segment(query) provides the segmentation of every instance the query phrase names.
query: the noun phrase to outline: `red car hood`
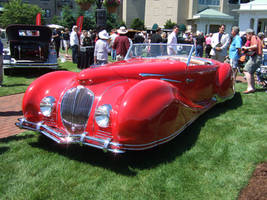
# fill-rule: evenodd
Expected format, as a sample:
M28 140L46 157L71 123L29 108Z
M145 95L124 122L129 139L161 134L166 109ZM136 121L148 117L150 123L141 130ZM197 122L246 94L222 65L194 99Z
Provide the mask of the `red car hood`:
M86 69L80 72L77 78L80 81L89 81L89 84L98 83L103 81L107 81L116 79L135 78L140 77L140 74L156 74L165 75L171 72L176 72L180 70L184 71L187 65L183 62L173 60L155 59L131 59L129 60L112 63L98 68Z

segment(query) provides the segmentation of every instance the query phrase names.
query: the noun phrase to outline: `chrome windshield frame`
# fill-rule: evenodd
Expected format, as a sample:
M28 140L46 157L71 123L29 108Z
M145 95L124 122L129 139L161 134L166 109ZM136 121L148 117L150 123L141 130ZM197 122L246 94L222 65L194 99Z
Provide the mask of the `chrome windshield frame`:
M166 43L137 43L135 44L131 44L127 53L124 60L128 60L132 58L153 58L162 59L160 58L165 59L167 55L168 57L175 56L182 56L187 58L186 63L188 66L195 50L195 46L192 44L184 44L180 43L173 45L169 45ZM166 47L164 54L162 54L162 50L160 55L154 56L150 54L148 49L152 50L151 49L152 46ZM145 53L149 56L145 56L143 53L142 56L132 56L133 52L137 53L134 51L139 48L141 50L147 49L147 51ZM172 55L167 53L167 48L169 47L174 47L177 54ZM179 53L179 52L185 52L180 54ZM185 50L183 51L179 51L179 49L181 50Z

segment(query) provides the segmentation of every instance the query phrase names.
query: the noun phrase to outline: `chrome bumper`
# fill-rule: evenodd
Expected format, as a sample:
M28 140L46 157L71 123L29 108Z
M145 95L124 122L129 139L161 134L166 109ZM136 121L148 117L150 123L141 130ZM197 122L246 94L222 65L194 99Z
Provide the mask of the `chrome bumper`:
M89 136L88 137L86 132L85 132L81 134L63 134L46 125L41 122L36 123L28 121L24 118L21 118L17 120L20 121L14 124L20 128L21 128L39 132L56 142L60 144L66 144L77 143L87 145L96 148L101 149L106 152L107 151L109 151L115 153L123 153L126 152L118 148L121 145L117 143L111 142L111 139L103 139ZM111 147L115 147L116 148L111 148Z

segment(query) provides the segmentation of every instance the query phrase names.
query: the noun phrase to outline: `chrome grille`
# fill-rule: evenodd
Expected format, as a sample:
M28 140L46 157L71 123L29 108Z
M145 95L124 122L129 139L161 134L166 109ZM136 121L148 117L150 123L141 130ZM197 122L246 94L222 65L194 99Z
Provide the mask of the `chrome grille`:
M61 107L61 116L63 124L69 133L83 133L85 129L90 113L91 109L93 103L94 95L90 90L82 86L77 86L79 87L69 89L65 94L62 100Z

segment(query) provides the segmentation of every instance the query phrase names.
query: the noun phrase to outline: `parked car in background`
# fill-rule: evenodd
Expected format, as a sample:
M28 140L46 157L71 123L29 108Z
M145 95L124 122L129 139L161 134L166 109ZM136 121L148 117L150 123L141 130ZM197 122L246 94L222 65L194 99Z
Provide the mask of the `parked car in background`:
M52 32L50 28L45 26L25 25L11 25L6 28L6 33L8 40L8 47L4 49L4 55L3 66L6 74L9 69L22 68L49 68L54 69L58 68L57 57L56 52L51 45Z
M29 87L25 93L22 106L24 117L16 123L18 127L36 131L61 144L79 143L93 147L117 153L121 153L132 150L142 150L149 149L169 141L179 134L202 114L217 104L233 97L235 92L232 70L229 64L192 56L194 45L182 44L168 46L164 44L145 44L135 44L130 47L125 60L93 68L85 69L80 72L60 71L48 73L34 81ZM167 55L167 48L172 48L175 54Z

